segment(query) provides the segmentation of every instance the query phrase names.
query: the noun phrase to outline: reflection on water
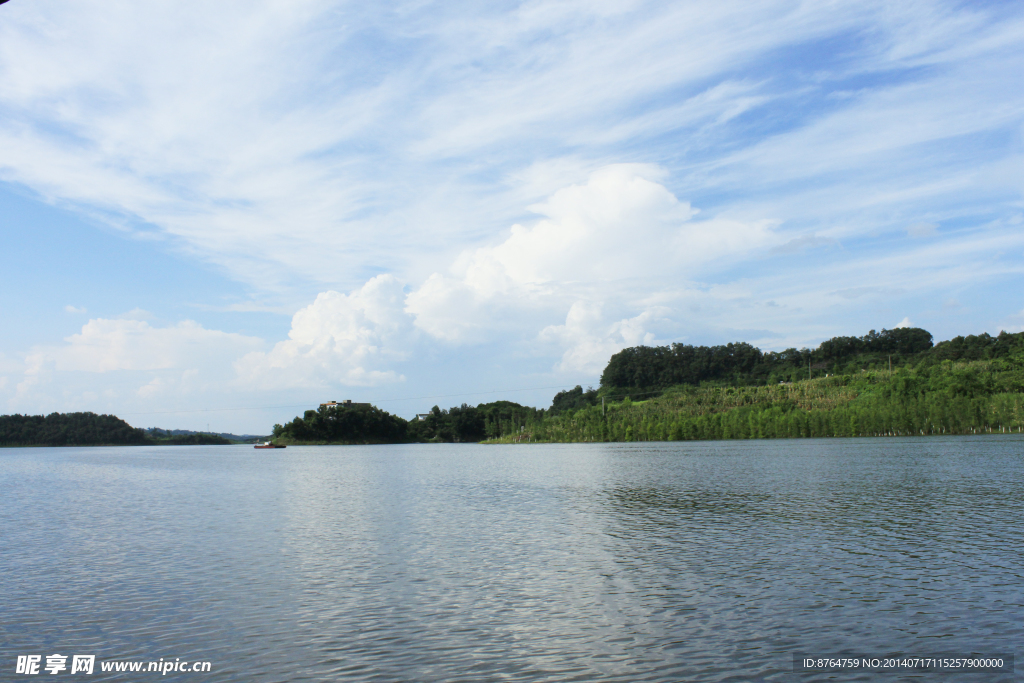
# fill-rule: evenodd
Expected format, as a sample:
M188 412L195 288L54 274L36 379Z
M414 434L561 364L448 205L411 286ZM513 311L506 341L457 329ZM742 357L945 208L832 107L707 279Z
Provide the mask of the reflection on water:
M1020 552L1024 441L1016 437L506 446L448 445L294 448L267 454L240 447L0 450L0 581L3 589L2 664L12 674L16 654L95 653L99 660L176 658L212 661L216 681L347 680L473 681L486 680L793 680L791 653L1012 652L1024 625Z

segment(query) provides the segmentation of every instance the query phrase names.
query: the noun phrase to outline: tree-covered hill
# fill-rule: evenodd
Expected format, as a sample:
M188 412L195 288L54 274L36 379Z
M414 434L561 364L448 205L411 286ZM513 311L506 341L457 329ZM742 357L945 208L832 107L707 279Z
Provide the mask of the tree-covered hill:
M99 445L143 445L151 442L143 430L135 428L113 415L99 415L90 412L66 413L53 413L47 416L37 415L33 416L16 414L0 416L0 446L76 446Z
M318 410L307 410L302 417L297 417L285 425L275 424L273 428L273 436L276 441L289 444L365 444L404 443L409 441L407 422L403 419L373 406L361 406L336 407L320 406Z
M141 445L227 445L233 442L219 435L203 433L173 433L166 430L154 429L146 430L134 428L118 417L111 415L100 415L91 412L53 413L49 415L0 415L0 447L23 446L81 446L114 445L134 446Z
M815 374L839 374L875 364L892 356L898 362L932 351L932 334L920 328L901 328L878 333L873 330L863 337L836 337L823 342L815 350L791 348L781 352L765 352L743 341L712 347L680 344L658 347L639 346L626 349L612 356L601 377L601 387L625 389L661 389L678 385L698 385L704 382L717 382L735 385L758 385L809 378Z
M960 337L932 346L930 334L923 330L910 329L831 339L815 349L766 354L745 343L713 347L637 347L618 353L609 361L599 390L577 388L557 394L545 416L527 425L528 439L536 441L606 441L995 433L1019 433L1024 425L1024 333Z
M651 399L633 401L627 396L615 401L550 416L526 426L531 441L612 441L960 434L995 433L1020 433L1024 424L1024 363L1018 361L1001 366L998 361L944 361L924 367L902 367L892 372L875 371L771 385L734 387L709 385L674 387Z
M496 438L522 430L528 422L538 420L545 412L504 400L476 406L463 405L444 410L435 405L425 417L408 421L373 406L322 406L317 410L309 410L285 425L274 425L273 435L275 440L287 444L366 444L432 442L477 442L489 438Z

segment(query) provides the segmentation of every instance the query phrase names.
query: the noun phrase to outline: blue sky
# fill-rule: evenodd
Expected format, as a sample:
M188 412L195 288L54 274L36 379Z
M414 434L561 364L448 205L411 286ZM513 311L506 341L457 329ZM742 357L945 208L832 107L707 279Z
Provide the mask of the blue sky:
M30 413L83 410L115 413L135 425L260 432L328 399L370 400L405 417L431 408L503 398L546 407L558 387L595 384L610 354L635 344L753 342L766 350L815 345L825 338L906 324L925 327L939 339L970 333L1024 330L1024 11L1018 3L882 2L656 2L352 3L311 0L219 3L15 0L0 7L0 239L7 259L0 273L0 411Z

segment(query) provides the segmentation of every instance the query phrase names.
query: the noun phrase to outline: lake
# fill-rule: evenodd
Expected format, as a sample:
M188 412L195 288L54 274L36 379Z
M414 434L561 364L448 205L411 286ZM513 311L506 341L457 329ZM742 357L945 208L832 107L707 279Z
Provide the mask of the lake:
M70 674L72 658L56 680L312 681L819 681L830 674L793 672L793 654L1011 654L1024 635L1024 440L1015 436L485 446L472 444L297 448L263 451L247 446L0 449L0 680L36 680L16 673L17 656L96 655L94 675ZM209 673L103 673L101 661L211 662ZM835 675L838 680L901 680L901 675L853 670ZM1013 673L967 675L968 680L1015 680Z

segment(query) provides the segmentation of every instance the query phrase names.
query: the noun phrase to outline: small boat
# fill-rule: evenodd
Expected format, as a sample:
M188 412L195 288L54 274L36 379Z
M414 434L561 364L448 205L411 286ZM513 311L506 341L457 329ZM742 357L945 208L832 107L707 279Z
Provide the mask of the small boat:
M286 445L274 444L270 441L265 442L256 444L253 448L260 449L286 448Z

